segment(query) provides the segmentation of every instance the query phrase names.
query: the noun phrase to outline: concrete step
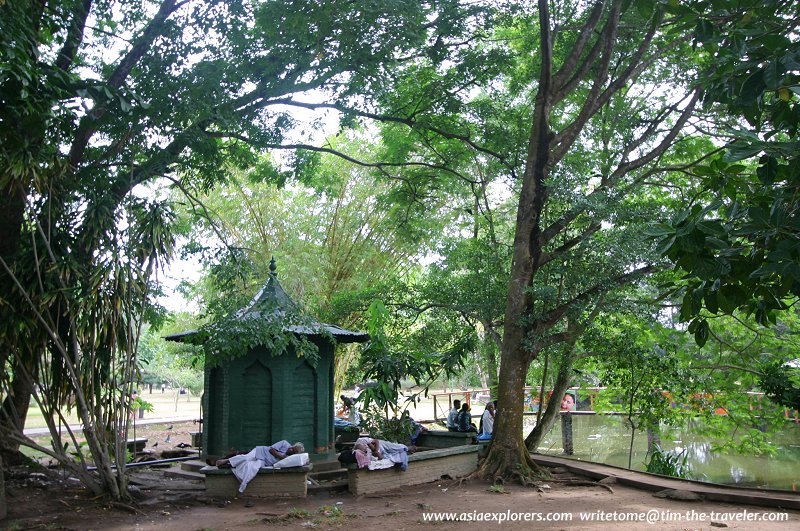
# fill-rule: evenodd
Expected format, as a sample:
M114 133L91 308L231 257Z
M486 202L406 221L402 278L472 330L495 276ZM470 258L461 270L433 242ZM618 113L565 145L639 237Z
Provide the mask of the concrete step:
M346 477L344 479L328 480L315 482L313 479L307 487L308 494L318 494L326 492L339 492L348 490L348 481Z
M181 462L180 467L183 471L197 472L207 464L204 461L198 459L194 460L189 460Z
M173 466L163 472L165 477L182 479L191 480L195 480L203 482L205 479L204 475L196 471L188 470L182 468L183 462L180 467L178 466Z
M346 478L347 474L347 469L342 468L335 470L331 470L319 472L317 471L316 466L310 474L309 472L309 478L318 481L323 481L336 480Z

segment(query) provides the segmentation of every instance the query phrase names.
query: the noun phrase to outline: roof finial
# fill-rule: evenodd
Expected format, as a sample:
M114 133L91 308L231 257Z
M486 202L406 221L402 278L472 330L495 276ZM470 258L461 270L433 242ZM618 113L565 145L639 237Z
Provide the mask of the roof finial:
M276 265L275 260L273 255L272 257L269 266L270 273L269 273L271 277L275 277L276 275Z

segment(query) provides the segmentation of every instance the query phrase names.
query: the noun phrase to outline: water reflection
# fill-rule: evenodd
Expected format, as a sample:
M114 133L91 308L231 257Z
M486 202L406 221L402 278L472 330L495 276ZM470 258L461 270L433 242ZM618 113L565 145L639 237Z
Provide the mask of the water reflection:
M661 446L666 451L685 452L692 478L719 483L764 488L795 490L800 486L800 426L787 423L787 428L775 440L778 450L773 456L758 456L716 452L711 449L714 442L687 429L672 428L662 433ZM630 428L623 415L573 415L574 458L619 466L627 468L630 443ZM631 467L636 470L644 470L647 450L647 435L637 430L632 451ZM543 440L539 452L548 454L562 455L561 423L557 421L554 428ZM526 417L525 435L532 429L535 418Z

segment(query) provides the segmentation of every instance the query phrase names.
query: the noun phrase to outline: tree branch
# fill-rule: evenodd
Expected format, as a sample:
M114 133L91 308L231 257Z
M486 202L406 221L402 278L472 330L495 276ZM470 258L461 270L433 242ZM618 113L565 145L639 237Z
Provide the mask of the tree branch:
M536 267L541 267L582 242L598 231L601 227L601 223L592 222L583 233L565 242L554 250L542 254Z
M166 19L176 10L189 0L179 3L175 0L164 0L155 16L149 22L140 36L107 80L106 86L113 90L120 88L134 67L150 48L157 37L161 35L164 28ZM89 141L96 131L96 126L99 121L108 111L108 105L97 105L93 110L81 119L76 135L69 152L69 161L72 168L77 168L82 159Z
M586 302L592 297L602 295L615 286L627 285L643 275L656 271L656 267L652 265L648 265L636 269L612 279L602 284L598 284L567 301L562 303L551 311L547 313L544 319L536 321L534 327L540 329L546 329L556 324L566 313L570 308L579 303Z
M422 125L417 121L413 117L404 117L373 113L356 109L338 104L300 102L290 98L270 100L269 105L279 104L312 110L325 109L330 109L338 111L344 114L349 114L381 122L402 124L412 129L418 129L422 128L449 140L458 140L464 143L476 151L492 156L506 166L510 165L504 155L479 145L467 135L457 134L435 127L427 125Z
M67 71L72 64L76 53L83 39L86 22L89 13L91 9L92 0L83 0L76 3L65 41L58 55L55 66L62 71Z
M594 30L601 18L606 1L598 1L593 8L587 20L580 31L579 36L570 53L554 77L555 97L556 101L560 101L583 77L595 62L597 56L601 48L602 36L598 37L588 55L583 60L577 69L578 62L585 49L586 45Z

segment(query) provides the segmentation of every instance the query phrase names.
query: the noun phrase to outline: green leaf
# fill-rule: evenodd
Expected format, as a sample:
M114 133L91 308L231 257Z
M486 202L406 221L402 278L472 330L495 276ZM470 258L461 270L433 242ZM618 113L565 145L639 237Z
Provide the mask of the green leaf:
M650 225L645 228L643 232L648 236L653 237L661 237L676 233L675 230L671 225L663 223L658 223L660 224Z
M763 93L765 89L764 76L763 70L759 70L754 73L743 83L739 96L745 106L746 105L750 104L758 99Z
M695 328L694 333L695 342L699 347L703 347L706 343L709 337L710 329L708 323L705 319L700 319L698 324Z

